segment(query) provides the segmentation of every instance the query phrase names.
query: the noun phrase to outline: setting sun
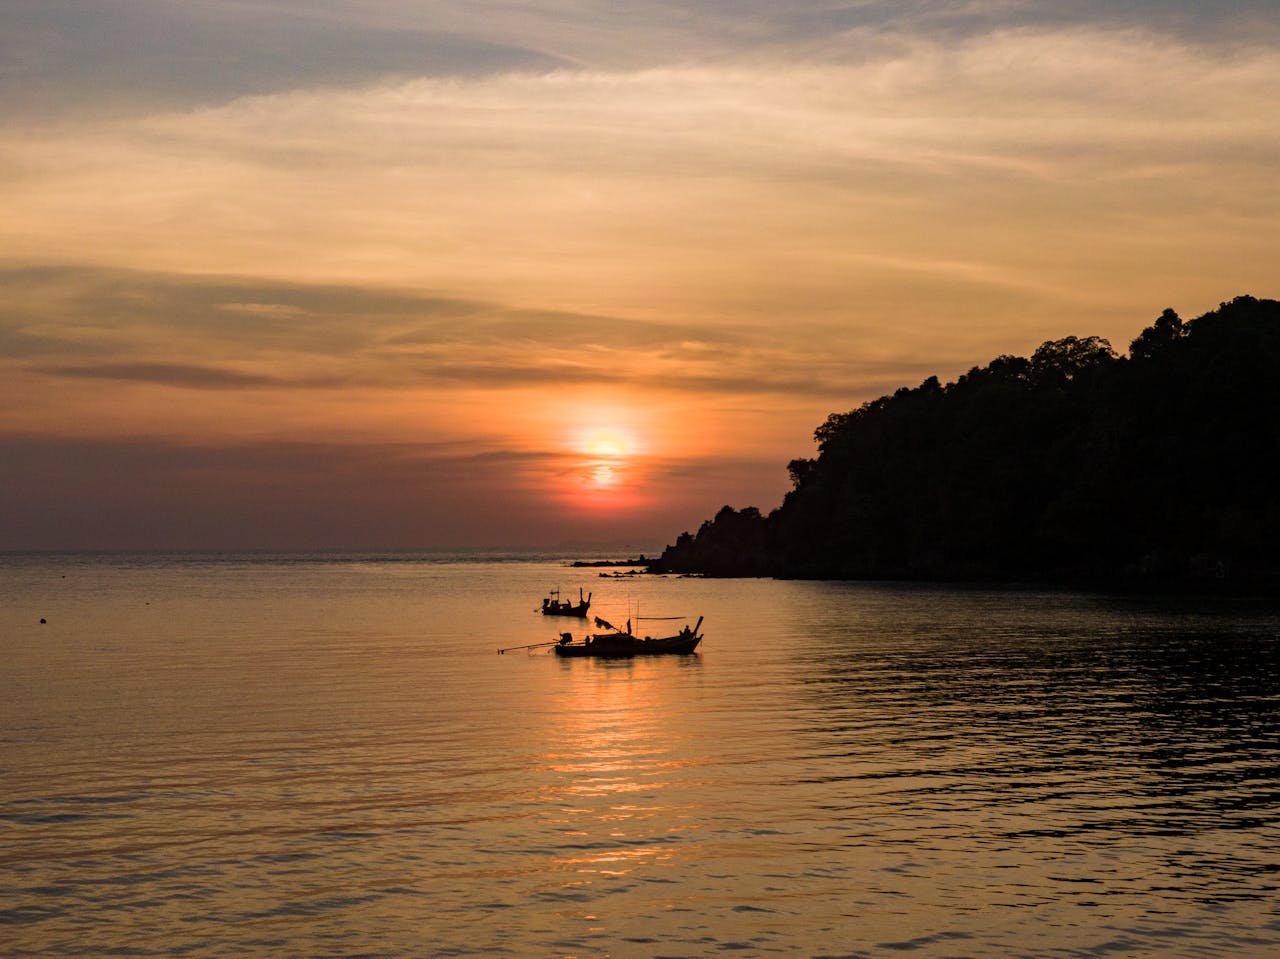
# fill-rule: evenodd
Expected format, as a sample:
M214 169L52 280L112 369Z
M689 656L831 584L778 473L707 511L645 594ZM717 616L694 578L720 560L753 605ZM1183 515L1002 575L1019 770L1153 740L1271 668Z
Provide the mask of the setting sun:
M604 491L613 490L621 486L626 477L625 460L630 451L630 445L617 430L602 430L589 434L582 447L590 458L585 464L585 485L596 491Z
M575 499L578 505L593 509L605 509L613 511L636 503L640 445L632 432L613 427L592 427L582 430L574 444L576 459L575 469Z
M627 442L618 432L611 430L605 430L594 433L588 437L585 443L585 451L592 456L613 458L625 456L629 451Z

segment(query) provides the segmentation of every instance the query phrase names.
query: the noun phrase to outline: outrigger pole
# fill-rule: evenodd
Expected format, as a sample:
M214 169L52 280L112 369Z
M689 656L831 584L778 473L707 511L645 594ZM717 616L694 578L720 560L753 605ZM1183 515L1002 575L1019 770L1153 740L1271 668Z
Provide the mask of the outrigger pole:
M498 654L501 655L508 651L512 651L519 650L537 648L557 645L558 641L546 642L498 649Z

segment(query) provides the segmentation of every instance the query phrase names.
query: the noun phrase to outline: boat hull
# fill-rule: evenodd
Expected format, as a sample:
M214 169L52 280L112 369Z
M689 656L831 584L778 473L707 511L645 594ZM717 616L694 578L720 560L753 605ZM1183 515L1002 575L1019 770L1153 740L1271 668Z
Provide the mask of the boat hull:
M582 604L564 607L559 607L545 606L541 609L542 615L560 616L582 618L586 618L590 604L591 603L587 602Z
M632 636L604 634L589 637L583 643L564 643L553 648L555 655L564 657L625 658L654 655L687 655L695 652L703 636L695 634L684 634L668 637L644 639Z

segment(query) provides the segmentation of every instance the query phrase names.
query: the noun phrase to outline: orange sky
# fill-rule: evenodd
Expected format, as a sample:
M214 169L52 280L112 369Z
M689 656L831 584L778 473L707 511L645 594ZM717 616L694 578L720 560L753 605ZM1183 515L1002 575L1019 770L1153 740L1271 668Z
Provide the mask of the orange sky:
M787 487L787 460L812 453L811 431L831 412L1069 334L1107 336L1120 350L1167 305L1191 318L1240 293L1274 297L1280 226L1277 20L1267 4L1134 4L1128 21L1091 2L1066 16L1049 4L894 4L636 3L415 3L158 4L152 0L86 0L74 16L25 0L0 11L4 124L0 126L0 549L543 546L659 547L724 505L775 507Z

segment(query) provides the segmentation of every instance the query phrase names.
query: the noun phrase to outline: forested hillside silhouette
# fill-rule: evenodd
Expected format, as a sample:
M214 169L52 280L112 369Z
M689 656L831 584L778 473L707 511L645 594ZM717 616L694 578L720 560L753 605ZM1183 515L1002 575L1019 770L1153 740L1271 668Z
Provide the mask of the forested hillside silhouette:
M793 488L774 512L725 507L693 535L685 532L650 566L654 572L695 572L709 575L853 578L1229 581L1265 574L1280 567L1280 302L1242 296L1191 322L1167 309L1119 356L1104 338L1071 336L1042 344L1030 358L1003 355L943 386L935 377L828 418L815 432L819 455L789 463Z

